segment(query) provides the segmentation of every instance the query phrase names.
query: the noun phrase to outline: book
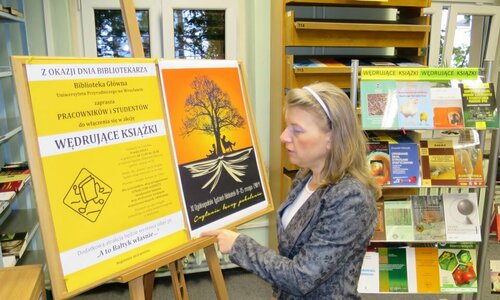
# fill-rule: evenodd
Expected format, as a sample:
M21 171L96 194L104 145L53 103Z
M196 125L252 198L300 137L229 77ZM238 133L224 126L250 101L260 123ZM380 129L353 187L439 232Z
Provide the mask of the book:
M3 267L12 267L16 265L18 259L14 256L12 255L8 255L10 256L2 256L2 259Z
M446 241L465 241L469 242L476 241L481 241L480 227L478 207L477 201L478 201L476 193L466 193L448 194L442 194L444 208L446 235Z
M21 19L24 15L23 13L15 8L11 7L4 6L3 8L6 9L8 13L12 15L17 17L21 17Z
M406 248L390 248L382 247L378 249L379 257L379 292L408 292L408 277L407 273Z
M384 135L390 137L394 142L389 142L389 150L391 165L391 185L396 186L416 186L420 185L421 178L420 174L419 147L409 136L409 134L405 134L400 131L385 132Z
M435 196L427 195L425 196L411 196L410 199L412 203L412 207L414 222L414 234L416 240L439 241L446 241L445 220L444 214L443 201L440 196Z
M315 59L319 60L318 61L326 67L345 67L345 65L338 60L334 58L330 57L320 57Z
M498 294L500 294L500 260L490 260L490 275L491 289L491 293Z
M459 130L458 140L453 143L455 156L455 164L457 180L457 185L462 186L484 186L483 163L483 154L479 137L479 133L473 129Z
M434 117L432 107L430 92L430 82L421 81L413 81L409 82L402 81L398 81L397 84L398 112L398 123L400 128L409 129L430 129L434 127L433 120Z
M361 81L360 86L360 100L362 125L363 129L399 129L397 116L398 112L398 107L396 91L396 81L388 80L386 81Z
M18 232L16 233L8 233L0 235L0 243L2 251L2 256L14 256L18 258L22 257L26 249L27 245L28 233L26 232Z
M0 200L0 215L9 207L10 203L9 201L5 200Z
M434 128L464 128L464 122L461 91L459 87L438 87L430 89L431 101L433 109L434 121Z
M438 260L438 249L433 247L425 248L419 247L415 249L415 259L416 273L417 293L440 293L439 263Z
M372 236L371 240L378 241L382 241L386 240L385 226L384 213L384 201L377 201L376 203L377 215L377 221L373 236Z
M456 185L455 155L452 140L436 139L430 140L420 140L420 156L422 176L422 186L445 185Z
M477 281L476 250L474 244L448 244L445 246L438 246L440 286L442 293L470 293L477 292Z
M31 178L30 170L27 165L16 163L11 164L7 164L0 169L0 193L9 192L19 192L27 181Z
M367 251L364 257L362 265L359 279L357 289L359 293L379 293L379 256L378 252L374 251Z
M16 192L14 191L7 191L3 192L0 192L0 201L6 201L7 203L11 203L13 200L16 194Z
M368 164L371 174L375 179L378 184L382 186L391 184L391 171L390 167L391 165L389 153L389 143L386 141L372 141L368 140L368 147L367 160Z
M386 241L414 241L413 223L412 208L412 204L410 200L392 200L384 202L384 217L385 221Z
M408 135L398 131L382 132L375 131L368 134L368 138L369 142L380 142L378 143L387 142L388 144L390 165L388 168L391 180L390 185L399 186L416 186L420 184L419 150L417 145Z
M495 98L493 83L481 83L475 84L460 83L459 87L462 93L462 100L464 112L465 127L474 127L479 129L490 128L499 128L498 111Z

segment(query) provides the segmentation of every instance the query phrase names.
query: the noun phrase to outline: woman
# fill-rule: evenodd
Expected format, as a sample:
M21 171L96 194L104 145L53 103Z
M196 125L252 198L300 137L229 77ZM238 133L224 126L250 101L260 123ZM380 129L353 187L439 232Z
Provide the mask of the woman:
M278 230L279 254L259 244L249 237L229 230L216 230L205 232L202 236L216 236L221 253L228 253L231 261L260 276L273 286L273 296L279 299L360 299L357 288L363 258L376 224L376 208L375 201L380 195L380 189L369 173L366 163L366 139L357 121L356 115L350 100L342 90L329 83L317 83L300 89L293 89L288 92L286 99L285 117L287 126L281 135L281 142L285 145L290 161L300 167L287 198L278 211Z

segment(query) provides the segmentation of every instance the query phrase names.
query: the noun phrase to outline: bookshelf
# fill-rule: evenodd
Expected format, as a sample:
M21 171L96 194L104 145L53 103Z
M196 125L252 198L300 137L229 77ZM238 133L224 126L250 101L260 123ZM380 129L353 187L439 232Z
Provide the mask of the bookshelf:
M428 19L423 14L423 9L430 6L431 1L393 1L303 0L283 0L272 3L272 24L271 115L276 116L271 122L271 143L278 143L284 122L281 117L283 100L288 89L299 87L319 81L329 81L348 91L353 86L353 77L357 85L357 76L349 64L350 59L358 59L363 67L369 65L364 62L376 57L392 60L397 58L414 64L405 66L427 65L428 59L426 51L428 46L430 28ZM274 200L277 208L286 195L294 175L295 166L288 162L286 154L282 148L275 146L270 153L270 182ZM428 195L453 192L467 192L472 189L477 191L480 189L468 187L448 187L430 188L418 186L397 188L393 187L384 188L384 196L393 199L415 195ZM483 238L477 249L477 264L480 272L484 272L485 260L483 253L487 245L484 235L485 218L489 218L488 204L492 194L487 188L490 184L486 174L492 175L497 169L492 167L490 158L490 165L485 173L485 186L478 193L483 200L479 210L483 214L481 231ZM308 65L301 65L296 62L305 58L335 58L342 64ZM490 153L498 153L496 130L481 131L481 142L486 141L485 154L490 148L486 136L493 132ZM353 18L348 9L357 10L369 18ZM388 12L377 20L369 20L372 12L376 16L381 12ZM481 288L481 274L478 274L478 294ZM418 241L409 241L409 245L423 245ZM271 246L276 241L270 239Z
M11 68L10 57L14 55L29 55L25 20L24 15L24 0L2 0L0 14L0 52L0 167L10 162L26 160L25 148L19 112ZM0 233L28 232L28 248L16 265L42 263L44 259L40 249L41 241L38 231L39 224L35 206L34 195L32 191L29 180L16 195L6 210L0 213ZM4 9L9 6L11 10ZM0 267L3 267L1 260Z
M407 1L391 0L387 1L305 0L281 0L272 3L272 64L271 77L273 81L271 88L271 115L281 116L283 99L287 90L319 81L329 81L346 90L350 89L352 72L349 63L351 59L369 60L374 58L393 59L402 59L421 65L427 65L427 58L424 49L428 44L430 27L428 18L423 15L423 8L430 6L430 1ZM290 179L289 174L298 168L287 161L287 157L281 148L273 147L270 154L271 188L275 201L282 201L285 197ZM340 61L338 63L321 66L297 66L296 61L303 58L328 58ZM283 127L283 118L274 118L271 122L271 141L278 141ZM360 14L352 12L360 10ZM361 13L366 16L360 18Z

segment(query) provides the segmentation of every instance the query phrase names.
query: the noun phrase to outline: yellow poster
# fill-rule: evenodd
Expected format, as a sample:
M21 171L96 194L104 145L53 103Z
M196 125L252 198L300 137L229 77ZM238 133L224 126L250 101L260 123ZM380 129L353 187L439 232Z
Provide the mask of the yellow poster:
M189 240L182 213L178 186L176 182L163 111L155 64L153 59L32 59L26 65L26 70L38 144L63 274L68 293L96 281L96 277L105 278L185 243Z

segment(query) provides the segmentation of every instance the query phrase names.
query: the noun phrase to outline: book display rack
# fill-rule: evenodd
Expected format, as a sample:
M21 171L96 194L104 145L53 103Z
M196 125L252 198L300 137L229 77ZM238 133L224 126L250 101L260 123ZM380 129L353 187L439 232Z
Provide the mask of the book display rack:
M359 291L364 293L435 293L472 294L480 300L480 272L484 272L485 262L481 252L487 245L489 220L483 216L491 215L487 211L492 204L492 198L487 196L490 178L496 173L496 161L490 162L487 176L483 170L483 154L494 160L488 153L497 153L495 137L498 131L498 109L492 85L481 81L478 69L429 68L363 67L361 71L360 98L361 124L368 134L370 151L367 157L370 168L384 190L384 197L378 200L378 224L363 269ZM413 191L413 195L404 189L400 192L386 193L399 188L406 188ZM490 150L484 146L486 139L490 139ZM479 216L483 212L482 226ZM391 145L400 147L391 150Z

